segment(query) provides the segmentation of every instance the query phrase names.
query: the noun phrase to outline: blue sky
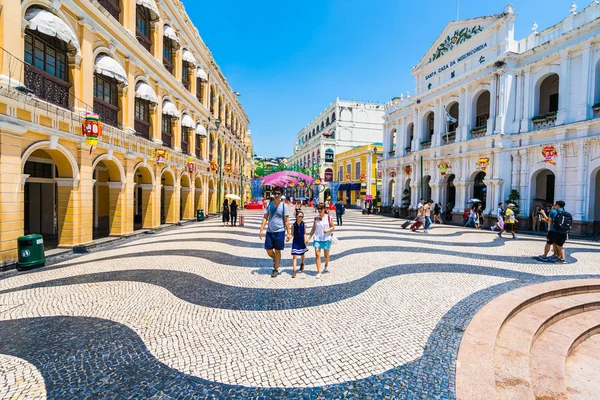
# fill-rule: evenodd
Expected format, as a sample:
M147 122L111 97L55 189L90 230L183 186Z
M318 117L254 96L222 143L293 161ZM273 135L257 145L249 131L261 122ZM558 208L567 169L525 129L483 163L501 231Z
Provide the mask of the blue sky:
M413 92L414 81L409 71L422 57L447 24L456 18L456 0L345 0L261 1L233 0L225 2L209 2L193 0L183 0L187 11L234 90L241 93L240 100L250 119L255 154L269 156L290 156L297 133L336 98L384 102L401 93ZM513 0L516 14L516 38L520 39L529 34L534 20L543 30L568 16L571 0ZM509 0L460 0L460 19L501 13ZM576 1L580 11L589 4L590 0Z

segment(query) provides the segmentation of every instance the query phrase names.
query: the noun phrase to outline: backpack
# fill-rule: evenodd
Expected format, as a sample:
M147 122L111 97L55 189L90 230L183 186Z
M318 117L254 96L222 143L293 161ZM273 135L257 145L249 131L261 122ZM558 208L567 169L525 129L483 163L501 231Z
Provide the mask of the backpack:
M565 233L569 232L572 226L573 218L571 214L561 209L553 220L553 225L554 229L558 232Z
M346 210L344 206L342 204L341 212L342 210L341 214L344 215Z

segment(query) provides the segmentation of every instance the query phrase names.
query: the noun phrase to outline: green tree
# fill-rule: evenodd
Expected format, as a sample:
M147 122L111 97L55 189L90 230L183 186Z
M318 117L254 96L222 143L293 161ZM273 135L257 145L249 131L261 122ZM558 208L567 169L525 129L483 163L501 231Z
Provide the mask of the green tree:
M505 203L506 208L510 203L511 203L515 205L513 209L514 213L515 211L515 216L518 216L520 212L519 201L521 198L520 194L518 190L512 189L509 194L508 198Z

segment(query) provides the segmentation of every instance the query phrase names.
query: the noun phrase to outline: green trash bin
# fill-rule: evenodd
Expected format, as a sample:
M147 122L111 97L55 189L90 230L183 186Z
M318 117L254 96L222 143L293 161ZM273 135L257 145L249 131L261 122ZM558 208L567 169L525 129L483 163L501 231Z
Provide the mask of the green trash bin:
M41 265L44 265L46 261L44 251L44 244L42 235L38 234L32 234L30 235L18 237L18 267L29 267Z
M204 210L202 209L198 209L196 218L197 222L204 221L205 219Z

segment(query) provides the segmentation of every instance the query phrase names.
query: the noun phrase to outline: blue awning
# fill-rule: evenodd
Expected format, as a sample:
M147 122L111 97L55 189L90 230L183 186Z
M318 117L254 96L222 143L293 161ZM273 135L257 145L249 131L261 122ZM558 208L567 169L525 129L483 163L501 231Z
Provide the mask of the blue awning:
M338 190L339 191L349 190L350 184L341 184Z
M361 184L359 183L353 183L355 184L351 184L349 190L354 191L360 191L361 187Z

